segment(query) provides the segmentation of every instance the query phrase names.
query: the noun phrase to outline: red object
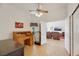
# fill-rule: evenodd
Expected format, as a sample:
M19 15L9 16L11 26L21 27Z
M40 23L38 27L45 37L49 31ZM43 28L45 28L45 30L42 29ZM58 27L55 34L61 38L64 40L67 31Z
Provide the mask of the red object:
M23 23L19 22L15 22L15 28L23 28Z

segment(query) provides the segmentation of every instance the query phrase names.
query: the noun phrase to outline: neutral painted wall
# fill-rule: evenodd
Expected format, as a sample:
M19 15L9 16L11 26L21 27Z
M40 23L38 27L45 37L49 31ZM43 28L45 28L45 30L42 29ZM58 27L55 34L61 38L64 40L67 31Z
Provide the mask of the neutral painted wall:
M41 45L43 45L47 43L46 36L46 23L45 22L41 22Z
M47 31L54 31L54 28L57 27L61 28L63 33L65 30L65 20L61 20L59 21L49 22L45 23L47 24ZM50 29L52 26L52 30Z
M65 47L69 54L70 54L70 45L69 32L69 18L68 16L65 20Z
M28 10L33 9L33 5L32 7L33 4L0 4L0 40L8 39L12 39L12 32L15 31L28 31L32 29L29 27L29 22L36 22L45 21L43 22L47 21L51 21L49 20L53 21L58 20L65 17L66 15L66 10L67 12L66 8L66 5L62 4L57 4L59 5L55 4L48 4L44 5L45 7L46 8L50 10L48 10L49 12L46 16L46 14L43 16L39 18L29 14ZM15 22L18 21L25 23L24 24L24 28L20 29L16 29L15 26ZM49 5L48 6L48 7L45 6ZM55 12L57 13L54 13Z
M0 40L7 39L12 39L12 32L15 31L26 31L30 30L28 19L29 21L31 19L29 15L22 11L9 5L0 5ZM15 27L15 23L16 21L20 21L24 23L24 28L20 29L16 29Z

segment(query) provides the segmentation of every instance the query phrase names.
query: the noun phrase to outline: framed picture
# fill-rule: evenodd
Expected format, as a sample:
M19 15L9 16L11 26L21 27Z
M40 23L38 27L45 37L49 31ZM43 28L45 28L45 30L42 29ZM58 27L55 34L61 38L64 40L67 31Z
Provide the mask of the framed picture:
M25 25L21 22L15 22L15 28L23 28L23 25Z
M30 23L30 26L34 26L38 27L38 23Z

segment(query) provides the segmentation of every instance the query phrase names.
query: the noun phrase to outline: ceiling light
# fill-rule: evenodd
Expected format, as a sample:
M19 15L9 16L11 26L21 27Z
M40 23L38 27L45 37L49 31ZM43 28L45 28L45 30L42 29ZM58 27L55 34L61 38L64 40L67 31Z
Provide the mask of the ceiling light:
M41 6L38 2L38 8L37 8L34 10L29 10L30 13L38 17L42 16L44 13L48 13L48 11L43 9L39 6Z
M40 12L35 14L38 18L39 17L43 15L44 14Z

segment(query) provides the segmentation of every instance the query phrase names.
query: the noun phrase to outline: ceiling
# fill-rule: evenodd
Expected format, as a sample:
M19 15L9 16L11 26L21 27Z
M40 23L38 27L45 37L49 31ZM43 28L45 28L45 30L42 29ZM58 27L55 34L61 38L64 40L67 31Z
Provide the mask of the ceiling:
M37 4L35 3L12 3L14 4L11 3L9 4L0 4L0 5L4 5L2 6L6 5L11 6L19 10L21 10L27 14L28 14L31 16L32 16L32 18L37 20L38 18L38 21L48 21L46 22L50 21L48 22L52 21L63 20L66 18L67 14L67 4L65 3L41 3L41 4L43 8L43 9L48 10L48 13L43 15L44 16L39 17L39 18L35 16L34 15L30 15L29 11L30 10L32 10L33 8L33 10L37 8Z

